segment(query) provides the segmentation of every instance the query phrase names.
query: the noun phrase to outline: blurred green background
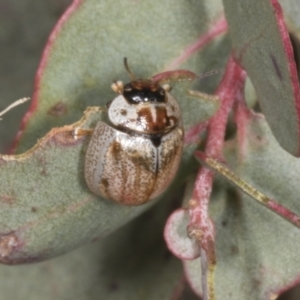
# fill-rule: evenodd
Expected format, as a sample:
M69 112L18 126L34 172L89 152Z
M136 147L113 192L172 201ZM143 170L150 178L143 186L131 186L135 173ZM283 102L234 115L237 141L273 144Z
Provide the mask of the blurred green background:
M32 97L35 73L39 64L42 52L50 32L61 15L72 1L70 0L53 0L49 1L43 0L39 1L29 0L0 0L0 111L17 99L25 97ZM0 130L1 145L0 146L1 153L6 152L13 138L17 133L22 116L28 107L29 103L23 105L6 114L1 123Z
M32 96L34 85L35 74L45 45L48 37L52 29L59 18L72 1L70 0L41 0L37 1L31 0L0 0L0 111L7 107L12 102L23 97ZM0 279L3 282L2 276L7 273L5 280L7 283L6 291L2 290L0 300L18 300L29 299L21 292L15 294L14 290L19 288L16 285L18 278L23 278L23 286L26 285L26 280L33 280L35 271L37 265L14 267L3 266ZM4 116L0 128L0 134L1 142L0 147L1 153L6 153L10 146L12 141L16 134L23 116L30 103L26 103L21 106L14 109ZM278 299L282 300L300 300L300 287L292 289ZM34 298L43 300L43 288L41 285L36 292L32 291ZM182 298L183 300L190 299L196 299L192 292L187 289ZM48 262L38 264L40 270L44 268L47 274L52 265ZM80 258L79 252L83 249L79 249L69 255ZM26 277L32 271L32 276ZM53 260L61 260L61 257ZM92 247L88 244L87 248Z

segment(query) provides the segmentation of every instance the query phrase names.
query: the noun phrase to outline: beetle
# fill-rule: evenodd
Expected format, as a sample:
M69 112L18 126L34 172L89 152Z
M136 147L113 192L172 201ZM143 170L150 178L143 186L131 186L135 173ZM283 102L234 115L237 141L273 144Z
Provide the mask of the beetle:
M182 154L184 133L179 105L171 94L169 85L161 85L156 81L149 79L136 79L134 75L129 68L125 57L124 65L131 78L130 82L124 85L121 81L113 82L112 89L119 95L108 104L108 123L100 121L96 125L87 149L85 161L85 179L90 190L100 196L124 205L140 205L160 195L170 184L178 169Z

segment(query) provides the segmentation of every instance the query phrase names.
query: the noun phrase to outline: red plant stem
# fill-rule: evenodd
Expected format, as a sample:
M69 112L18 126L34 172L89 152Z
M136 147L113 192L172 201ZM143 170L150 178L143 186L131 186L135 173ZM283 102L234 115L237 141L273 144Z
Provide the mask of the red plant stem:
M222 159L222 151L224 143L224 139L228 115L232 107L235 100L235 95L243 88L246 75L244 71L231 59L230 59L219 87L216 93L219 97L221 102L218 112L213 116L208 125L208 134L205 152L207 156ZM198 200L197 202L203 204L202 198L206 198L210 196L212 180L208 178L214 176L212 172L204 168L201 168L198 174L193 195L193 199ZM191 224L199 224L197 214L196 216L192 213L191 216ZM196 217L195 221L193 223L193 217ZM193 212L192 208L190 212Z
M199 134L204 131L207 127L208 126L208 122L206 120L205 122L199 123L194 126L192 126L186 133L185 131L184 140L184 144L186 145L196 143L198 140L199 142Z
M279 204L275 201L269 198L266 204L266 207L270 208L273 211L284 218L291 223L299 228L300 228L300 217L288 209L286 207Z
M215 250L215 238L214 227L208 213L209 200L212 189L212 184L214 175L212 171L204 167L199 170L195 183L192 199L190 200L189 207L190 220L188 228L189 235L200 243L201 253L202 277L203 296L205 300L210 300L214 299L213 276L216 263ZM221 82L215 94L219 96L221 103L218 111L209 122L208 127L208 131L207 142L205 152L207 156L222 159L222 151L224 144L225 131L229 113L231 110L237 95L243 91L246 75L246 73L230 58Z

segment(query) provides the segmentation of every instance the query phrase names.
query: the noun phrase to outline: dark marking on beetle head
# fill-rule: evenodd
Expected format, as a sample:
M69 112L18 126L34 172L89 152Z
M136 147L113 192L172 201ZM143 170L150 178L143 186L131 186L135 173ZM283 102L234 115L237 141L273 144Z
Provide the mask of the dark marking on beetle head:
M145 80L139 79L131 82L125 85L124 86L123 96L124 96L127 101L131 104L136 104L148 102L153 103L165 103L167 100L166 93L164 89L158 84L157 83L152 81L153 80Z
M271 59L275 70L278 78L280 79L281 82L283 78L282 75L280 68L275 57L271 54Z

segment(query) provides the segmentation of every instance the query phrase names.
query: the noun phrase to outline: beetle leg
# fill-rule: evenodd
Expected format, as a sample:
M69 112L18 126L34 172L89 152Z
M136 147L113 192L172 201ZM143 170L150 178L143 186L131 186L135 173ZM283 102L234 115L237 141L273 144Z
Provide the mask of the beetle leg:
M204 93L201 92L196 90L189 90L187 91L188 95L195 97L202 98L206 100L216 101L219 102L219 97L217 96Z
M79 138L84 136L88 136L92 135L94 130L92 129L87 129L75 128L75 130L73 132L73 136L75 140Z

